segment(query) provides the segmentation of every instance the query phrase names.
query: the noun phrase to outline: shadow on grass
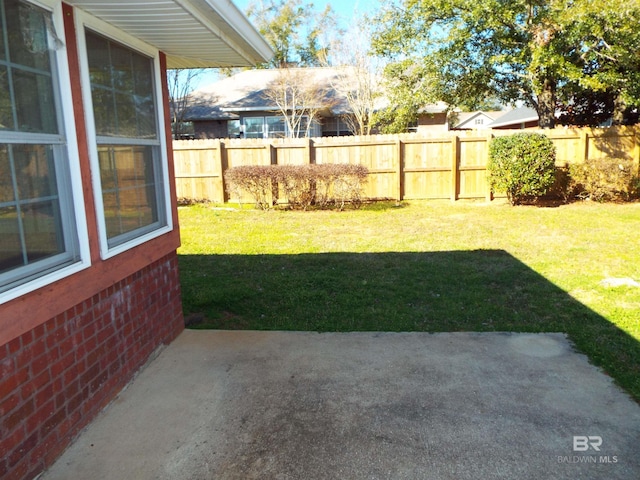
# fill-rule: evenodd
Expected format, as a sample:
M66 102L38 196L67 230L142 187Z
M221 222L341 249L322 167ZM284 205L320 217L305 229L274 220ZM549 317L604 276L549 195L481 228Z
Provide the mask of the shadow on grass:
M436 332L475 331L566 332L579 350L588 355L592 362L602 367L636 398L640 401L640 346L636 340L504 251L497 250L421 253L341 253L282 255L187 255L179 257L185 320L191 328L321 331L413 331Z

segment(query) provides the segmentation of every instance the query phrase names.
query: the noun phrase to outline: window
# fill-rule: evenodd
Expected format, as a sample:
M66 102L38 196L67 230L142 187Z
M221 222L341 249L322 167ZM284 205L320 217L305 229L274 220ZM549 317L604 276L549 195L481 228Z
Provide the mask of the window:
M51 13L26 1L12 0L0 0L0 279L0 294L73 265L78 265L82 258L73 192L77 190L77 179L72 174L70 164L71 153L66 146L74 141L74 133L66 135L65 116L63 112L56 63L60 59L52 46L57 42Z
M228 130L228 138L241 138L242 134L241 129L240 120L229 120L227 124Z
M476 119L475 120L475 125L483 125L484 123L484 119L480 118Z
M276 116L272 117L265 117L267 132L267 138L284 138L286 135L286 131L285 118L281 116Z
M96 149L93 154L93 166L99 173L97 206L103 212L99 219L103 241L103 256L108 256L147 240L149 236L163 233L170 228L167 210L167 193L164 151L158 109L154 58L124 45L90 29L85 29L85 35L90 102L93 120Z
M195 138L195 128L193 122L189 121L190 122L176 122L172 123L172 127L173 139L178 140L190 140Z
M293 135L290 135L290 130L283 116L268 116L266 117L243 117L244 134L245 138L284 138L289 136L299 138L310 136L321 136L321 125L314 120L308 125L308 116L298 117L299 122Z
M251 117L247 118L244 118L244 132L245 138L264 138L264 117Z

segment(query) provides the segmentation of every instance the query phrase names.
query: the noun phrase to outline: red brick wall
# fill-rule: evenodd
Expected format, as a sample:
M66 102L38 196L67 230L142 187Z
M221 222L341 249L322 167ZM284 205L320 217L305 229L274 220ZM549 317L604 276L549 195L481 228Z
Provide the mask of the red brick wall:
M0 347L0 475L2 479L30 479L52 464L74 437L125 386L158 346L172 341L184 328L180 299L177 256L172 253Z

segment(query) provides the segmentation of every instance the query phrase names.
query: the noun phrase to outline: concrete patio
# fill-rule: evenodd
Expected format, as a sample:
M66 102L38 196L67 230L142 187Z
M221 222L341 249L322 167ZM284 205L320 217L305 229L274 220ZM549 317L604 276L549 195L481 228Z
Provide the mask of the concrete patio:
M174 343L163 349L105 411L83 433L41 480L100 479L305 479L640 479L640 406L573 348L563 334L455 333L319 333L186 330Z

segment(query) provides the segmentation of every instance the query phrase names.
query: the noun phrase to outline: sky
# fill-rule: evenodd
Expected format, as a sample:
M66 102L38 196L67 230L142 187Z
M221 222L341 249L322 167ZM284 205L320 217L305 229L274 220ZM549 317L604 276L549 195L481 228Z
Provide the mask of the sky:
M330 4L338 17L340 27L347 29L351 25L354 15L366 13L371 14L375 14L380 7L380 0L303 0L303 3L313 3L316 10L320 12L324 10L326 5ZM192 83L192 89L199 89L220 79L216 72L211 70L211 73L207 72ZM246 15L246 10L252 0L232 0L235 5Z
M331 5L333 9L341 18L343 25L347 27L355 12L366 13L372 13L378 8L380 3L379 0L335 0L331 1L323 0L308 0L303 3L312 2L317 11L323 11L327 4ZM239 9L244 13L245 13L251 0L232 0Z

